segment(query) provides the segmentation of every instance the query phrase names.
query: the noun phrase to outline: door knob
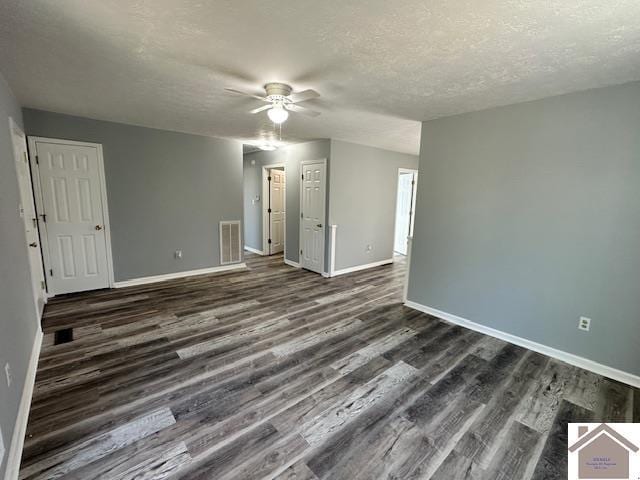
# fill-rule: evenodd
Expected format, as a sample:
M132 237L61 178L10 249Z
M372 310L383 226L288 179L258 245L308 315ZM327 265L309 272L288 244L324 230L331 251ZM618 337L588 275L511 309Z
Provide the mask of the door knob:
M318 229L319 228L323 227L322 226L321 222L320 224L317 224Z
M35 242L31 242L33 243L29 243L29 247L35 248L39 245Z
M102 230L103 227L101 225L97 225L93 228L96 228L94 229L98 231Z

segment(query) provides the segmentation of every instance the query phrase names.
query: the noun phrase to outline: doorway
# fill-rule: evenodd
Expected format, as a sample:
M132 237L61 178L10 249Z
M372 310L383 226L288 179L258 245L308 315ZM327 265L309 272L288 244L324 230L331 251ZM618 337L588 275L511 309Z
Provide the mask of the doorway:
M307 161L302 161L301 190L301 212L300 235L300 263L302 268L321 274L324 272L325 228L326 184L326 160Z
M33 294L36 310L41 318L47 298L45 278L40 245L40 236L34 200L33 189L25 134L11 118L10 126L20 197L19 211L24 223Z
M414 216L418 174L417 170L400 168L398 172L396 214L395 222L394 251L399 254L407 256L407 247L408 237L413 236Z
M36 137L29 137L29 149L34 180L34 191L40 229L42 249L48 294L53 295L106 288L113 284L113 274L105 179L101 145L97 144Z
M274 255L285 251L286 233L286 174L284 165L279 164L263 166L262 172L263 180L263 251L265 255Z

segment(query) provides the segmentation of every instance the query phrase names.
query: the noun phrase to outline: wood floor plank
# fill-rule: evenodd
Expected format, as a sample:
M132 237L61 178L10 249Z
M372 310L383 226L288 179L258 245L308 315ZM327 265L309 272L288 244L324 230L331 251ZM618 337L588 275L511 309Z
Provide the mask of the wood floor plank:
M274 480L319 480L317 476L310 470L304 462L300 460L296 462L285 470L285 471L275 477L274 476Z
M357 389L347 396L338 404L301 426L302 437L313 447L321 443L334 432L342 428L342 426L361 414L381 400L387 394L398 387L398 385L415 376L417 372L416 369L402 362L399 362L383 372L373 379Z
M513 422L509 428L502 448L495 456L491 464L486 471L486 478L498 480L505 480L522 479L536 459L533 454L536 452L535 446L541 439L541 435L534 430L518 422Z
M593 411L588 410L563 399L559 408L553 424L547 438L543 449L532 476L532 480L566 480L568 473L567 453L568 445L568 423L593 422L596 417Z
M330 278L284 265L281 255L266 257L247 255L247 269L119 289L66 295L52 298L42 318L45 332L19 478L120 479L319 479L504 478L563 478L553 466L565 462L567 420L629 420L640 417L637 390L493 338L451 324L404 306L401 301L406 267L400 256L396 263ZM59 345L52 344L56 331L73 328L73 341Z
M174 424L175 419L170 409L163 409L140 418L114 429L107 434L83 442L31 465L21 471L20 478L34 480L58 478L131 443L137 440Z

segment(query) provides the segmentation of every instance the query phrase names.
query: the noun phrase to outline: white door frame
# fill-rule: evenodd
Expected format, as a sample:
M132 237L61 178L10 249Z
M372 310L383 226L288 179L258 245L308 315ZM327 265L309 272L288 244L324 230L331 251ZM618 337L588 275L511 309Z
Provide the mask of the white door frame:
M28 139L30 160L32 172L36 173L31 177L34 182L34 190L36 205L36 210L41 233L41 241L45 272L45 278L48 271L52 268L51 264L48 241L47 230L47 223L43 222L40 214L44 209L39 167L36 157L37 148L36 143L41 142L77 146L91 147L96 148L97 153L98 169L105 235L107 262L108 282L109 288L114 288L113 258L112 254L106 183L104 169L103 153L102 144L34 136L29 136ZM49 297L55 296L49 293Z
M312 160L305 160L300 163L300 174L298 178L299 186L299 208L301 213L303 213L303 182L302 177L304 170L304 165L316 163L324 163L323 176L324 187L323 212L323 218L324 220L323 225L325 225L321 265L322 263L321 274L323 275L327 275L325 264L326 238L327 218L326 206L327 194L327 184L326 180L327 176L327 160L325 157L320 159ZM302 217L300 217L299 228L299 247L302 247L303 241L303 226ZM299 249L298 253L300 266L304 268L302 262L302 257Z
M416 184L412 189L412 196L410 209L412 212L410 215L410 223L414 223L415 215L414 206L416 203L415 195L417 194L418 169L411 169L399 167L396 177L396 204L394 214L394 248L395 246L395 234L397 227L397 216L399 195L398 194L398 183L400 175L405 174L415 174L414 180ZM412 236L411 224L408 231L408 238ZM395 247L393 252L395 255Z
M37 239L39 256L39 261L35 269L40 270L41 276L37 279L37 283L43 285L38 291L38 295L34 297L36 309L40 320L42 317L44 306L47 302L48 297L46 289L46 279L42 257L42 248L41 235L39 229L39 225L37 219L37 211L34 212L35 218L35 230L37 235ZM30 165L28 158L27 137L23 130L16 123L13 118L9 117L9 125L15 161L18 154L17 147L15 143L15 135L21 137L23 145L25 158L29 165L26 167L30 169ZM33 179L26 186L31 197L34 198L34 192ZM31 253L32 252L28 252L29 263L33 264ZM34 266L30 265L30 273L34 271ZM20 184L18 189L22 190L23 186ZM44 305L40 305L40 299ZM21 183L19 177L17 182ZM35 210L35 200L34 202L34 209ZM27 250L32 247L28 246Z
M269 175L269 169L282 167L286 178L286 165L283 163L274 163L276 164L263 165L262 168L262 245L262 251L264 256L269 256L269 251L268 236L269 224L268 205L267 200L269 197L269 183L267 179ZM286 203L286 189L285 191L285 202L284 245L284 250L283 257L286 258L286 218L287 214Z

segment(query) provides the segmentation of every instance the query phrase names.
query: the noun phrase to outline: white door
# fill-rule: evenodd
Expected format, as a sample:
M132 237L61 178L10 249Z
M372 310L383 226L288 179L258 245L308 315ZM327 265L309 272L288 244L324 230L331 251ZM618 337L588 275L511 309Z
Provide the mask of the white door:
M34 301L38 312L41 317L46 300L45 282L36 212L34 203L31 176L27 151L26 138L23 131L11 119L10 123L20 196L20 204L19 208L24 224L29 261Z
M41 197L40 211L43 233L46 237L45 267L48 280L49 294L59 294L104 288L110 286L107 263L107 247L100 164L97 147L59 141L49 141L37 139L35 143L35 150Z
M271 241L269 244L269 253L274 254L279 253L284 251L285 222L285 173L283 170L271 169L269 173L270 180L269 185L269 199L270 203L269 218L269 229L270 227L269 237Z
M301 210L302 215L301 263L301 267L321 274L324 270L325 218L325 161L315 161L313 162L303 162L302 167L303 172L302 181Z
M403 255L407 255L407 237L412 236L414 216L413 213L415 205L415 194L417 183L417 173L411 172L400 172L398 178L395 233L394 246L394 251Z

